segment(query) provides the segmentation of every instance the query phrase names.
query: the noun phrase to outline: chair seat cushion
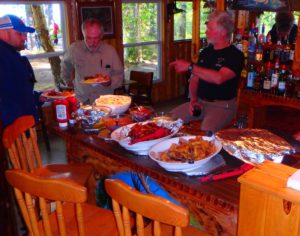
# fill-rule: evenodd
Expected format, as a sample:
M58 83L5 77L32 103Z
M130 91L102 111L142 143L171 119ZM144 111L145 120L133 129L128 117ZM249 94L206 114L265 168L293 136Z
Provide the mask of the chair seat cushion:
M82 206L84 227L85 231L85 235L92 236L117 236L118 232L114 216L112 211L106 209L100 208L96 206L84 203ZM75 218L76 214L75 211L75 207L73 204L65 203L63 206L64 218L66 226L66 235L78 236L77 222ZM57 218L55 213L51 213L50 218L49 216L53 236L59 235L58 231ZM38 221L39 227L42 230L42 221ZM40 234L43 236L46 234ZM43 232L43 230L40 231Z
M93 169L92 165L88 164L51 164L53 165L49 165L38 168L31 172L35 174L42 177L53 178L58 178L69 179L74 181L82 185L86 184L88 179L91 174Z

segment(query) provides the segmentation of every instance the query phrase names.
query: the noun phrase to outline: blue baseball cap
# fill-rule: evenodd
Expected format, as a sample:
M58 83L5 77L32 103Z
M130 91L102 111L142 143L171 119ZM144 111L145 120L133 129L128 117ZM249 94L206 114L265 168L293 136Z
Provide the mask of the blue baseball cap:
M27 33L26 32L32 33L36 30L34 28L26 26L22 20L18 17L17 16L8 14L9 15L5 15L1 17L0 18L0 30L5 29L13 29L19 32Z

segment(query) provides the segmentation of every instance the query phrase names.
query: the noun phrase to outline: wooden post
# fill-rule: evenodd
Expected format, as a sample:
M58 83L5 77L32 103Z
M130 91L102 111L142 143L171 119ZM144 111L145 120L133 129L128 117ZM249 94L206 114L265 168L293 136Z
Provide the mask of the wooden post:
M199 50L201 45L200 44L200 0L194 0L193 3L193 12L192 31L192 36L191 59L195 64L198 58Z
M225 0L217 0L216 3L216 10L219 11L224 11L225 9Z
M292 68L295 74L295 75L300 76L300 17L299 15L298 22L298 28L296 40L295 51L294 59Z

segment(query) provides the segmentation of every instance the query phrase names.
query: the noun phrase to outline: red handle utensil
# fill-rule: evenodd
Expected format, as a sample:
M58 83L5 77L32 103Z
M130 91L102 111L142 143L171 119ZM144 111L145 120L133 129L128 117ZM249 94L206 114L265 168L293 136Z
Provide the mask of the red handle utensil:
M229 171L219 174L213 174L200 178L201 183L202 182L215 181L232 177L241 175L242 174L253 168L254 166L250 164L245 163L238 168L231 170L233 171Z

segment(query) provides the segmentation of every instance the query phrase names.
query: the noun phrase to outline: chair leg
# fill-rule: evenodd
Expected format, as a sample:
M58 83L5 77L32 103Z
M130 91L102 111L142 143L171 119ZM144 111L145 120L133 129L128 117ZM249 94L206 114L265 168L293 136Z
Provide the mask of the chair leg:
M38 106L38 108L40 115L40 120L42 129L42 133L43 137L46 147L47 150L50 151L50 143L47 131L47 128L45 124L44 118L43 111L41 106Z

